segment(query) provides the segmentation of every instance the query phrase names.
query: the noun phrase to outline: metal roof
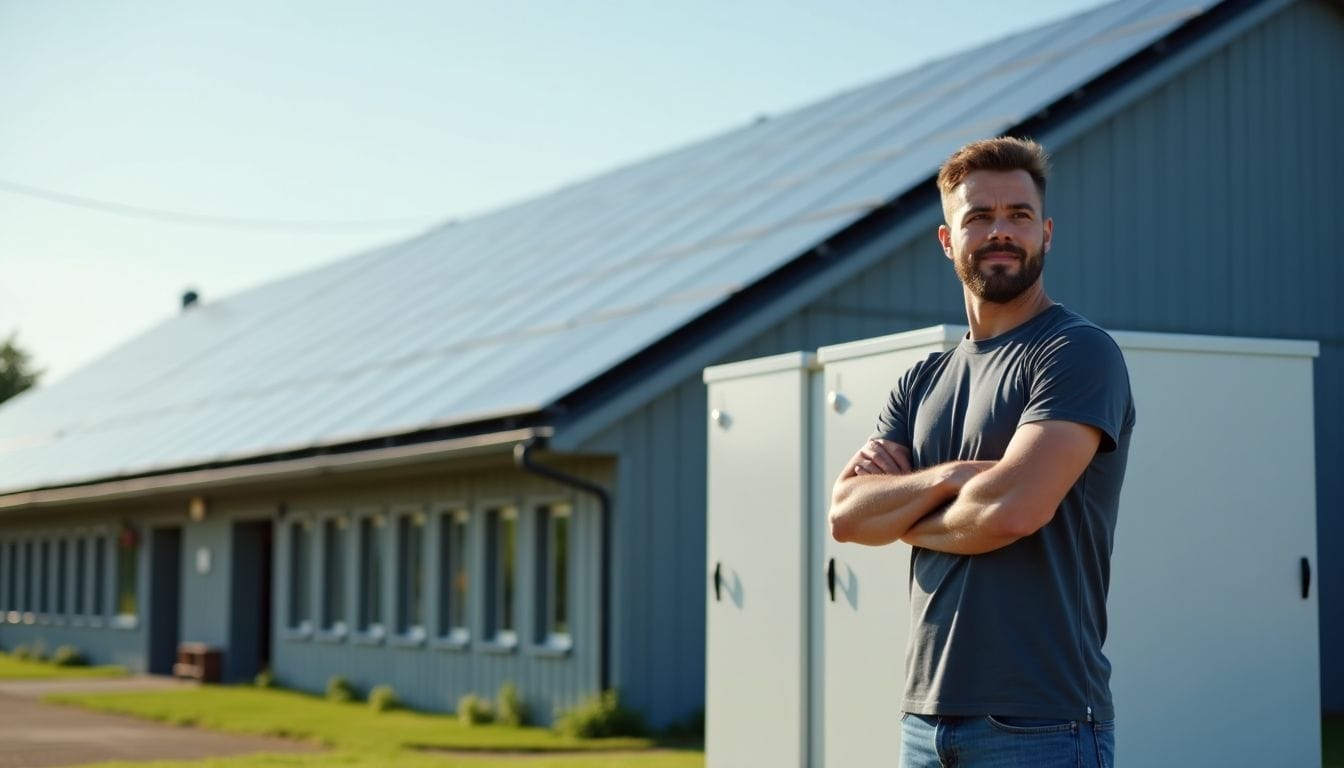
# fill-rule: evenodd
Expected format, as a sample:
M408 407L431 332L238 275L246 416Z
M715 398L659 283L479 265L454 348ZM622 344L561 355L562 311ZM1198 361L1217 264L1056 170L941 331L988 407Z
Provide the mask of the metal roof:
M131 476L312 448L543 409L931 176L948 153L970 139L1002 134L1215 5L1211 0L1121 1L986 45L514 206L185 311L51 386L31 391L0 407L0 493Z

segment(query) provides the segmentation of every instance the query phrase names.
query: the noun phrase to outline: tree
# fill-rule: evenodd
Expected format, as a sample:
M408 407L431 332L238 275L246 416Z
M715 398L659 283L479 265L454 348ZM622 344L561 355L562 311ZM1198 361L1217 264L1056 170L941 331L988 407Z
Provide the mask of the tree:
M33 369L29 353L18 346L15 340L16 334L12 333L0 346L0 404L35 385L43 372Z

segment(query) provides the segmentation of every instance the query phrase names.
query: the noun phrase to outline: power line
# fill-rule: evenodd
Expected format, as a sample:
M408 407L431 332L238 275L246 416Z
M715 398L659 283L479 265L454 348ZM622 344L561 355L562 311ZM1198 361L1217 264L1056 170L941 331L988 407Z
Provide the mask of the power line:
M323 230L381 229L431 224L435 220L430 217L389 219L353 220L302 220L237 217L203 214L127 204L66 193L0 179L0 191L84 209L119 215L187 225L221 228L319 233Z

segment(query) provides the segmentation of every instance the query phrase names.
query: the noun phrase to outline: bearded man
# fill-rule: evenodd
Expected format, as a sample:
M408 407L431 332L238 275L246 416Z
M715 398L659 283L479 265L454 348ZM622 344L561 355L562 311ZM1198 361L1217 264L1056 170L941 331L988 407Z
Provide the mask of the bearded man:
M1047 297L1042 276L1054 226L1044 212L1048 157L1035 141L1003 137L967 144L944 162L938 177L945 222L937 236L962 285L969 333L954 350L929 356L904 374L892 391L872 437L852 458L835 482L829 518L833 538L877 546L902 541L912 547L910 582L911 632L907 651L900 765L904 768L960 766L1113 766L1114 716L1104 643L1111 553L1121 487L1135 415L1125 361L1113 339L1096 325Z

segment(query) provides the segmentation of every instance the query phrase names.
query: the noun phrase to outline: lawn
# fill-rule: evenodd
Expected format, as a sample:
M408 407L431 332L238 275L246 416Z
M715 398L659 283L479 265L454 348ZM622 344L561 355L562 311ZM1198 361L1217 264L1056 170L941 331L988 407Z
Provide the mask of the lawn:
M126 675L126 670L117 666L102 666L94 667L84 666L62 667L48 663L29 660L18 659L7 653L0 652L0 680L15 680L56 679L90 677L113 677Z
M631 738L583 740L566 738L544 728L461 725L455 717L402 710L376 713L363 703L337 703L293 691L236 686L208 686L189 690L50 695L45 701L149 718L170 723L205 727L222 731L290 737L312 741L330 748L331 752L313 755L260 755L178 763L155 762L156 768L196 765L236 768L325 765L370 768L392 765L422 768L492 765L504 760L541 768L578 768L582 766L630 766L634 768L703 768L703 751L660 749L652 740ZM99 763L100 768L137 765L133 763Z

